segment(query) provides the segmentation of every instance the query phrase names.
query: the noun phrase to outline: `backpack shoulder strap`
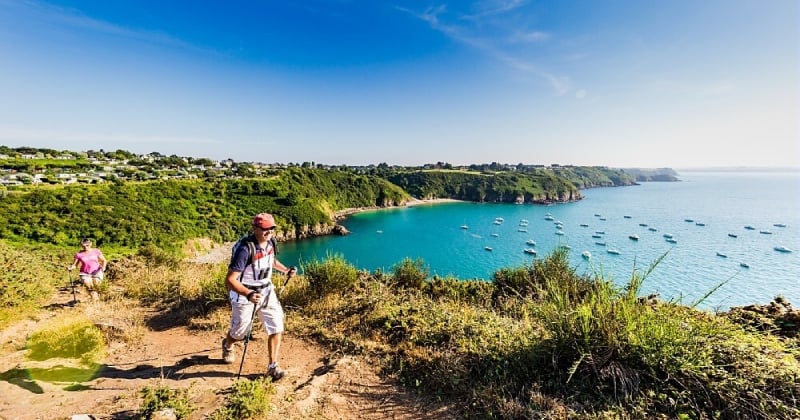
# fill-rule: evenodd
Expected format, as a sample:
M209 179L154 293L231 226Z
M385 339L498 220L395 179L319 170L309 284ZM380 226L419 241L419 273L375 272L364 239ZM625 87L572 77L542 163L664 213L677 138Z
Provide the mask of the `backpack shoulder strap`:
M278 244L277 239L273 236L271 237L270 238L270 242L272 246L274 255L278 256Z
M256 251L255 240L251 237L253 236L248 236L246 243L249 255L248 261L251 266L254 262Z

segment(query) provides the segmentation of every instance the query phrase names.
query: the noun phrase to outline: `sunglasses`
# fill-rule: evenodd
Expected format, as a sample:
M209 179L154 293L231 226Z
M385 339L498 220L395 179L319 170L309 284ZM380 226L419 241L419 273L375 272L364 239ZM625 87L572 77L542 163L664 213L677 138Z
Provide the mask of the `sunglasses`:
M276 228L276 226L274 226L267 228L263 228L259 226L258 227L258 228L264 231L274 231Z

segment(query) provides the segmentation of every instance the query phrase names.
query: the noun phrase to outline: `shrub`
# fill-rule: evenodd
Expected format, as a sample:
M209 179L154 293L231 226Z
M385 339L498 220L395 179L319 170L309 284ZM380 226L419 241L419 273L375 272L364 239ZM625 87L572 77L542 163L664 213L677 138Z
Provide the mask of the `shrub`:
M429 269L424 263L422 259L413 260L409 257L406 257L403 261L397 264L393 268L393 277L396 284L401 287L405 288L420 289L429 275Z
M245 418L262 418L269 408L270 404L270 397L275 394L275 389L270 379L262 378L254 381L246 380L241 380L234 383L233 387L229 389L227 393L225 406L220 408L209 416L209 420L237 420Z
M305 265L303 269L311 292L320 297L330 293L343 292L353 287L356 283L358 279L358 270L351 264L346 261L342 255L338 254L330 255L323 261L314 260Z
M141 389L140 393L143 399L139 410L142 418L147 419L154 413L165 409L172 408L175 412L178 419L185 418L195 410L189 400L189 391L186 389L172 389L163 384L155 387L147 386Z

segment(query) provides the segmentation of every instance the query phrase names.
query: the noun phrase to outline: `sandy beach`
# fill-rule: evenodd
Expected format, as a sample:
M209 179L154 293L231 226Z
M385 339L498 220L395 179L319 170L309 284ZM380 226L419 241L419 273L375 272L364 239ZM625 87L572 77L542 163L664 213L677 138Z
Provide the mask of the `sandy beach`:
M399 206L384 207L376 206L350 208L337 211L334 215L335 220L341 220L350 215L363 212L389 209L401 207L409 207L423 205L428 205L452 202L461 202L464 200L460 200L445 198L436 198L434 199L412 199L405 203Z

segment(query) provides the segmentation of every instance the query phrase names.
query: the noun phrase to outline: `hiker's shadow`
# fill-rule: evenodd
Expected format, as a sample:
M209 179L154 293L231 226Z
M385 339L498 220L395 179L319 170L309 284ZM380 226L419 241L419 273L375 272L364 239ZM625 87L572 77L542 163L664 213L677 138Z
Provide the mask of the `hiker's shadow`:
M172 365L162 365L158 366L149 364L138 364L127 369L122 369L113 365L103 365L96 378L123 379L149 379L153 378L176 379L174 380L183 379L218 377L224 377L231 376L231 372L219 370L206 370L194 372L183 372L184 369L194 366L217 365L227 365L222 359L215 359L211 358L207 355L193 355L182 359Z
M195 372L183 372L184 369L194 366L215 365L225 365L224 361L220 359L213 359L206 355L194 355L182 359L174 364L157 366L148 364L138 364L127 369L112 365L101 364L85 367L79 367L58 365L46 368L16 368L0 373L0 379L36 394L43 394L44 390L39 381L58 384L71 384L65 389L74 390L97 389L92 384L86 384L99 378L118 379L146 379L159 378L180 380L181 379L227 377L232 377L232 372L214 369Z

